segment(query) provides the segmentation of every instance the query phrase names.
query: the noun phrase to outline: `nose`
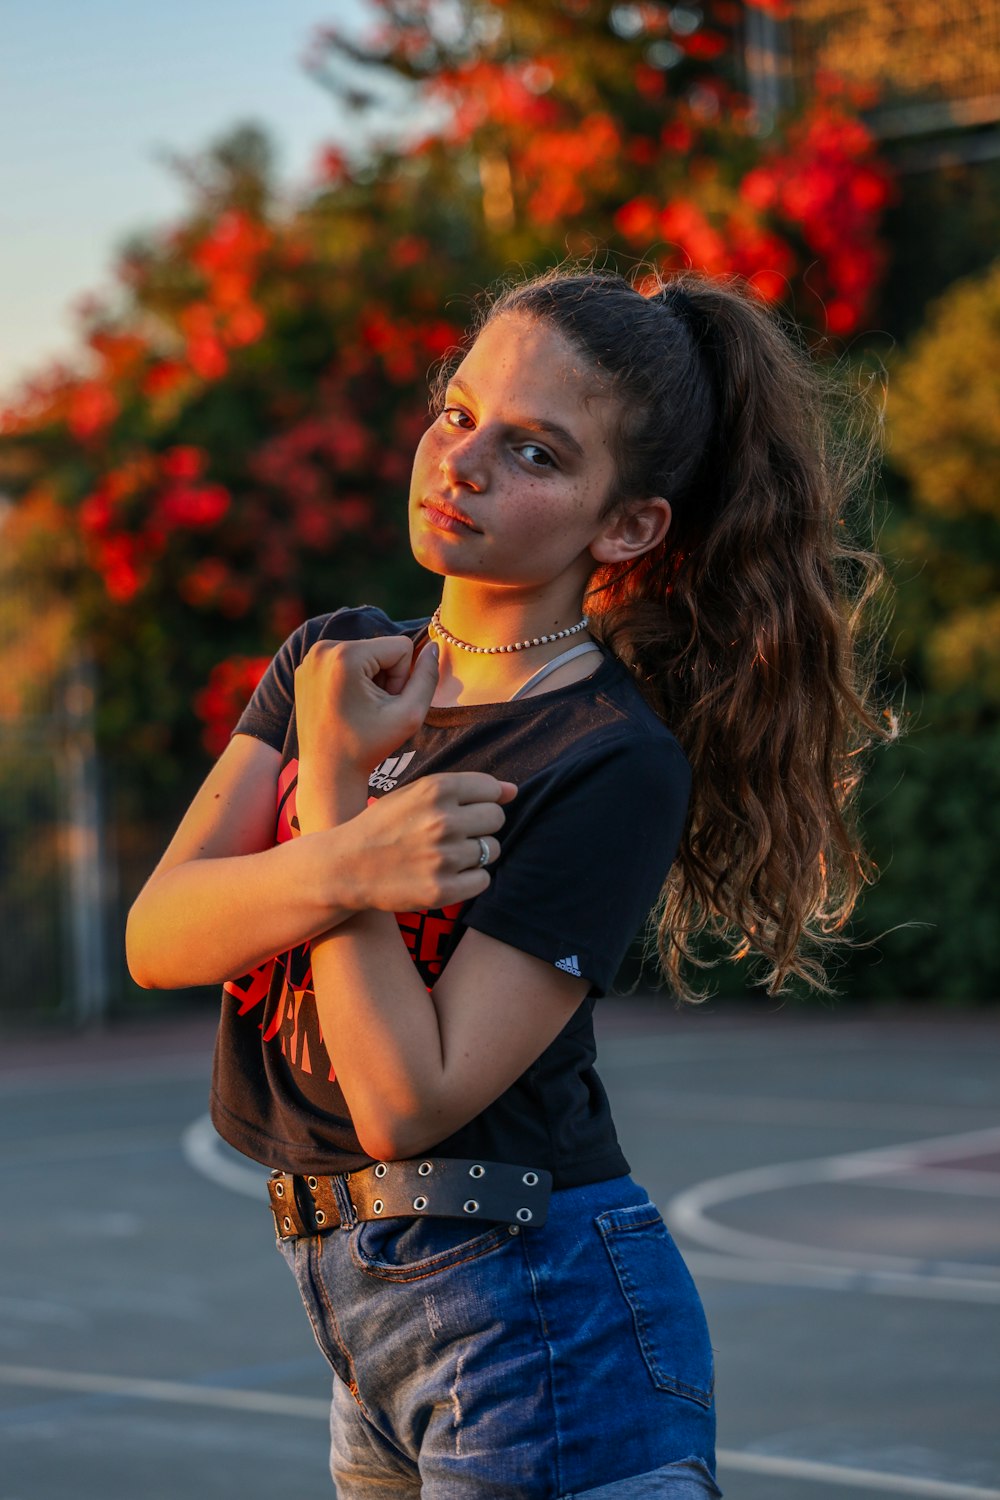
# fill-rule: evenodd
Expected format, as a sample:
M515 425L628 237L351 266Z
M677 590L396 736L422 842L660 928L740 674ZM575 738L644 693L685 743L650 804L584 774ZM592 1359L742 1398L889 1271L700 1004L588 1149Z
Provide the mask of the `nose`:
M447 482L456 488L467 488L476 493L481 493L487 484L487 469L485 449L478 432L472 432L450 443L441 460L441 472Z

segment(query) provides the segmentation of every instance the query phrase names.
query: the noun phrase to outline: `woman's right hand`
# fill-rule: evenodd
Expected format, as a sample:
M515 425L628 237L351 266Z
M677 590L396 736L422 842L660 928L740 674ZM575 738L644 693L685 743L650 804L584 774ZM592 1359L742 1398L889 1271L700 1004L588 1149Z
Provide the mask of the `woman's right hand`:
M362 813L339 827L350 846L348 866L357 885L350 902L360 908L393 912L441 907L471 899L486 890L490 882L489 869L480 865L480 838L486 838L492 862L497 858L500 846L496 836L506 820L502 808L516 796L516 786L482 772L451 772L422 777L373 801Z

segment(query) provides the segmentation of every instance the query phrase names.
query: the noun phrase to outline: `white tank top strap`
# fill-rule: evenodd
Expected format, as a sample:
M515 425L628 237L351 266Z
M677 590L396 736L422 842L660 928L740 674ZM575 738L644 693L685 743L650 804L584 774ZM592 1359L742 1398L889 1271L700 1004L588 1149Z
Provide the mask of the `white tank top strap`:
M508 701L513 701L525 695L528 690L542 681L558 668L576 657L592 651L600 653L601 649L594 641L588 641L569 648L547 662L515 691Z

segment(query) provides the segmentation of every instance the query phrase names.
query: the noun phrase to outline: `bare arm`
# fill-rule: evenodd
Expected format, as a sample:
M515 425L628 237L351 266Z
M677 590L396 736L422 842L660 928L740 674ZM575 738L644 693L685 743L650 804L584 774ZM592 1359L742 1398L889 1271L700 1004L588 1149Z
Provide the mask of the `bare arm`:
M465 933L430 995L424 987L393 919L380 912L366 912L349 920L312 947L313 979L323 1033L363 1149L376 1160L398 1159L420 1153L466 1124L510 1086L552 1042L584 998L589 981L564 974L544 962L472 929Z
M219 982L245 973L259 963L328 929L358 909L359 902L347 831L339 828L274 846L279 752L243 734L233 739L200 788L167 849L130 911L126 935L127 962L135 982L152 989Z
M330 929L358 911L373 908L387 913L467 900L487 883L482 871L468 869L469 840L497 830L504 819L497 805L498 782L464 773L419 781L366 808L366 774L350 818L335 821L274 847L280 753L254 738L237 734L209 774L129 915L126 938L128 965L136 982L150 989L222 982ZM426 666L405 697L392 698L387 734L390 750L421 720L437 674ZM454 819L441 818L441 808L462 808ZM335 743L340 728L334 721L328 727Z

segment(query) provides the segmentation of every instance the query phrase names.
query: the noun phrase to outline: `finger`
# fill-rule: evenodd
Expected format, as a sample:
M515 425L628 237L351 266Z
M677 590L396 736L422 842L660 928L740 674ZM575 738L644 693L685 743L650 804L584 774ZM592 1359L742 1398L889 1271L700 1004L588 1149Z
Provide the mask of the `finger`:
M469 846L472 852L467 865L474 868L484 868L492 863L499 857L500 847L498 840L486 835L482 835L471 840Z
M505 822L505 816L499 804L494 802L471 803L456 807L450 823L457 836L474 840L479 836L499 833Z
M400 636L369 639L368 645L371 649L371 662L376 668L372 675L378 678L379 686L387 693L393 696L399 695L405 687L410 676L413 653L413 642L408 636Z
M437 645L430 645L421 650L405 682L398 691L398 701L401 708L416 728L424 721L438 683L439 667Z
M501 781L487 773L477 772L438 773L442 791L459 806L475 803L491 802L501 804L508 802L516 795L517 788L513 783Z

